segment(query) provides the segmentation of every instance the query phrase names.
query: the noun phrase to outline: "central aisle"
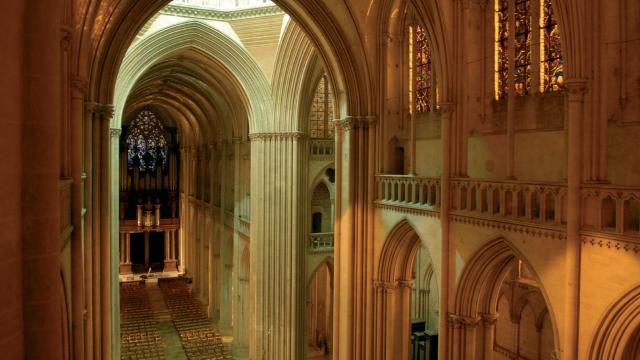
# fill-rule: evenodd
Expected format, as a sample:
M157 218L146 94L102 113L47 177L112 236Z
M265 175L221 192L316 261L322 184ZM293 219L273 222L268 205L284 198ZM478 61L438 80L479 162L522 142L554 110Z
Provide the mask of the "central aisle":
M164 351L165 359L188 360L181 342L179 334L174 325L169 310L166 305L161 289L159 287L157 282L146 282L146 288L154 318L157 321L156 326L165 345Z

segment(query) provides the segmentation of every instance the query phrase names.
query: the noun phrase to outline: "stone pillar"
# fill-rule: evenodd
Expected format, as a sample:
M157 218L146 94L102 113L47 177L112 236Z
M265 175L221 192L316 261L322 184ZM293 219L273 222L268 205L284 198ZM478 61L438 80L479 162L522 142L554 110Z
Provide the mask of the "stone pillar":
M177 272L177 266L175 258L174 243L175 245L174 238L174 234L175 230L166 229L164 233L165 234L164 243L165 241L164 262L163 272Z
M483 332L484 346L483 344L484 351L484 355L483 360L492 360L493 356L493 351L495 340L495 325L497 320L498 314L482 314L481 319L483 327Z
M308 195L307 183L308 171L308 147L304 135L295 131L286 133L264 133L251 135L251 193L252 197L251 216L251 280L252 292L255 296L251 349L251 358L256 359L291 360L304 358L305 351L304 302L306 285L305 280L306 273L305 264L306 252L303 215Z
M335 286L337 290L334 294L334 338L339 339L334 346L334 358L342 360L353 359L374 358L373 350L373 314L361 304L372 304L374 295L373 283L359 279L374 278L376 274L372 274L374 251L372 246L373 226L373 203L375 196L374 174L375 170L375 144L376 122L374 117L363 116L361 117L349 117L335 122L337 130L336 159L336 204L335 217L338 222L334 232L335 244L334 250L335 258Z
M71 169L73 181L71 199L72 223L74 227L71 243L72 292L73 296L72 305L72 320L73 354L72 358L77 359L84 358L86 354L85 333L85 318L84 314L86 307L85 290L87 286L85 270L85 242L83 230L86 226L85 219L85 205L84 195L85 181L83 161L83 140L82 125L84 121L84 98L86 91L87 81L77 78L72 80L71 105Z
M449 333L444 329L447 329L449 312L453 307L454 299L449 295L453 293L455 286L455 244L450 240L449 233L449 210L451 194L450 187L451 166L452 162L451 155L451 124L455 105L452 103L443 103L441 104L442 116L442 138L443 158L441 184L441 267L440 277L441 290L439 293L440 297L439 330L438 345L439 359L448 359L453 355L448 353L448 340Z
M233 263L234 269L232 273L232 305L233 317L234 355L239 356L248 356L249 332L244 326L244 322L239 321L242 317L242 302L250 300L246 298L248 294L241 294L241 282L240 277L241 261L241 257L244 246L243 241L239 235L239 231L241 211L241 202L243 193L241 189L242 184L241 163L242 157L241 150L242 139L238 137L233 139L234 155L234 220L233 245ZM241 296L246 297L241 300Z
M7 279L7 289L22 297L21 315L13 313L4 303L2 308L10 311L11 317L2 318L14 323L23 322L23 333L11 329L16 338L24 341L23 346L25 359L63 358L62 315L63 294L60 271L60 211L59 180L61 167L60 146L62 103L61 88L61 40L59 15L51 11L52 3L41 1L29 1L24 5L10 6L8 11L17 10L16 19L7 19L9 24L20 23L25 19L24 28L20 27L14 30L22 33L25 51L8 56L19 58L23 65L23 70L19 75L24 82L2 95L22 94L16 101L22 104L22 110L2 110L2 122L9 130L15 138L3 137L4 152L14 152L20 154L18 159L12 159L2 167L10 174L13 169L22 169L22 175L16 179L6 179L2 173L3 183L13 187L16 180L19 184L17 189L21 195L21 206L15 208L22 219L13 219L14 213L2 212L12 224L22 224L21 229L11 229L3 237L3 249L18 256L3 265L3 269L8 269L11 279ZM2 69L3 82L17 83L13 75ZM5 116L17 115L25 117L22 122L15 118L5 122ZM11 245L7 244L13 235L20 239L21 234L21 241ZM7 198L15 204L16 199L10 193ZM10 29L4 36L11 37L14 29ZM18 267L22 267L22 272L11 272ZM14 131L16 124L22 127L20 131Z
M102 176L109 181L103 180L103 187L102 191L108 193L104 197L106 201L102 204L105 208L103 219L106 226L103 230L102 252L103 260L102 279L103 295L107 300L102 308L103 320L103 349L102 358L120 358L120 328L119 273L118 251L119 217L119 191L120 187L119 180L120 144L121 128L109 128L108 150L104 162L109 170ZM113 106L107 106L103 112L103 120L104 124L110 124L113 117Z
M132 266L130 256L130 233L126 232L125 234L124 232L124 247L121 251L125 252L124 253L123 258L124 256L124 261L125 262L120 265L120 273L124 275L127 275L132 273Z
M567 129L568 133L567 198L567 229L566 252L567 286L566 304L565 345L564 359L578 359L579 320L580 302L580 288L581 244L580 237L581 215L581 201L580 186L583 178L582 167L583 163L582 152L582 127L584 104L584 97L586 90L586 81L582 79L569 79L565 83L569 92Z

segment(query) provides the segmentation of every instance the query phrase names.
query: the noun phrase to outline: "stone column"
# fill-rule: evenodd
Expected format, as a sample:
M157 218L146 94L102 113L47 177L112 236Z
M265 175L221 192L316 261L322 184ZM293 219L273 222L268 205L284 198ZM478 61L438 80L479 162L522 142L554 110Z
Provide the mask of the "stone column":
M73 181L71 199L72 223L74 227L71 243L72 292L73 296L72 313L73 358L84 358L86 354L85 333L85 318L84 314L86 307L85 290L87 286L86 280L85 247L84 230L86 225L85 220L85 202L84 195L85 181L83 159L83 135L82 131L84 119L84 99L87 83L84 79L74 78L72 82L71 103L71 169Z
M234 341L234 355L241 356L248 356L249 332L239 320L242 316L242 303L249 300L247 298L241 299L241 295L247 297L248 294L241 294L240 290L242 285L240 280L241 258L244 245L239 233L241 210L241 202L243 193L241 189L242 183L241 165L242 155L242 137L233 138L234 156L234 221L233 244L233 264L232 281L233 285L232 292L233 329Z
M3 68L3 91L5 81L16 86L10 85L11 90L3 93L13 99L12 93L23 94L17 101L22 104L21 110L13 109L11 105L2 110L2 123L15 138L3 137L5 151L20 154L18 159L7 158L10 162L3 164L3 184L16 188L21 196L21 206L11 209L22 215L21 219L13 219L14 213L3 212L10 224L20 227L11 229L2 237L3 251L12 252L17 256L9 262L2 264L12 278L6 279L7 287L18 299L22 295L21 314L13 313L13 309L5 308L12 315L2 319L12 324L23 323L23 332L11 330L17 339L24 340L20 347L24 352L24 359L41 359L63 356L62 317L63 289L60 273L60 211L59 180L61 167L60 144L62 104L60 28L59 15L50 11L51 3L40 1L30 1L20 5L16 4L8 7L8 11L17 10L16 19L7 19L10 24L21 24L24 18L24 27L20 26L14 30L23 33L19 43L24 43L25 51L8 57L20 57L22 69L19 80ZM13 169L22 169L21 177L11 179ZM6 121L4 117L13 115L24 118L13 119ZM15 204L16 200L11 193L7 195L8 200ZM13 236L22 240L10 245ZM11 176L5 183L4 170ZM12 27L3 37L13 35ZM21 126L21 130L15 131L15 126ZM21 271L13 272L19 266Z
M132 272L132 266L130 256L130 237L131 233L127 232L125 233L124 234L124 248L120 251L124 251L124 263L120 265L120 273L124 275L131 274Z
M270 360L291 360L304 358L305 352L304 302L306 285L305 280L305 262L306 252L303 215L308 193L307 185L308 169L308 146L304 135L295 131L286 133L263 133L251 135L251 193L252 197L251 214L251 280L252 292L255 296L251 349L251 358Z
M455 244L450 240L449 233L449 210L451 194L450 193L450 181L452 160L451 157L451 125L454 109L454 103L441 103L442 117L442 138L443 158L441 184L441 267L440 278L441 290L439 293L440 297L439 330L438 345L439 359L448 359L453 355L448 353L449 333L444 330L447 329L449 312L453 307L454 299L449 295L453 293L455 286Z
M483 334L484 344L483 346L484 350L484 355L483 360L492 360L493 356L493 352L495 340L495 325L497 320L498 314L482 314L481 317L483 328L484 336Z
M335 122L337 130L336 161L336 205L335 216L337 223L334 233L335 274L334 317L334 338L339 339L334 346L334 356L339 360L373 358L373 314L361 303L370 304L374 301L373 283L361 279L376 277L372 272L374 252L372 245L373 227L373 203L375 196L374 174L375 170L375 144L376 122L374 117L349 117Z
M580 186L583 178L582 167L583 163L582 152L582 127L584 104L584 97L586 90L586 80L580 79L569 79L565 83L569 92L567 129L568 133L568 160L567 171L568 175L567 188L567 229L566 254L567 284L565 338L565 359L578 359L579 320L580 302L580 288L581 244L580 237L581 215L581 201Z

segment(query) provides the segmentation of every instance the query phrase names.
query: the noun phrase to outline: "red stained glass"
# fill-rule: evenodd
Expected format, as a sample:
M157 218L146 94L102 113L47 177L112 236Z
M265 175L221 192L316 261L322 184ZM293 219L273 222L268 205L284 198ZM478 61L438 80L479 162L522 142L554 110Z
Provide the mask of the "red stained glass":
M509 66L508 55L509 27L508 4L508 0L497 0L496 18L497 22L496 53L496 59L497 63L496 70L497 99L505 98L508 92L508 70Z
M530 0L516 0L515 5L515 57L514 62L515 66L514 81L515 91L517 95L527 95L531 86L531 23Z
M415 79L416 83L416 98L415 100L416 112L427 112L431 110L431 79L432 75L431 70L431 57L430 48L424 28L418 25L416 28L416 60L415 58L416 63L415 67L416 71Z
M551 0L543 0L541 24L541 31L543 34L544 45L542 57L542 74L543 78L542 81L543 91L555 91L563 89L564 73L562 53L560 39L560 33L557 21L554 16Z

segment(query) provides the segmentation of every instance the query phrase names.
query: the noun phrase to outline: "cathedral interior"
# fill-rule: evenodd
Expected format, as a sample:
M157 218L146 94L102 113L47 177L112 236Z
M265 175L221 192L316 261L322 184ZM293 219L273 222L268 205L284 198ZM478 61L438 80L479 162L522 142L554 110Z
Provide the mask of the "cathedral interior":
M640 152L632 149L640 145L640 0L19 0L7 2L0 13L0 151L1 236L0 241L0 352L3 359L500 360L640 360Z

